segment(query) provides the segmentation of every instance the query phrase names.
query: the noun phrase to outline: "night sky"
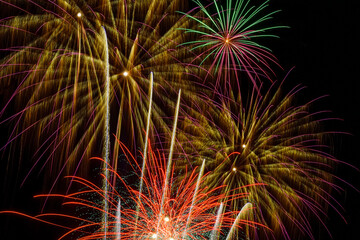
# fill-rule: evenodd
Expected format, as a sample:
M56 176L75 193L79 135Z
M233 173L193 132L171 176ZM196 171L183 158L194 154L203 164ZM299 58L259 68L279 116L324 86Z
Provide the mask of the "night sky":
M358 124L360 120L359 107L360 102L358 97L359 91L359 54L360 30L358 18L360 14L359 2L350 0L342 1L292 1L274 0L270 2L272 8L282 10L277 19L280 23L292 27L289 29L283 30L278 34L281 38L275 40L273 51L286 71L295 66L287 81L293 84L301 83L307 87L304 98L310 99L325 95L330 95L319 103L320 108L333 111L330 116L343 119L343 121L334 121L326 125L331 129L351 133L353 136L343 135L338 135L334 137L333 147L335 156L341 160L359 167L359 156L357 152L360 141L359 140L360 129ZM333 194L345 208L344 216L349 224L344 223L335 212L330 210L327 225L331 232L334 239L358 239L358 226L360 226L360 205L359 207L360 194L343 184L347 193L340 195ZM354 185L359 189L360 185L359 172L345 166L338 166L338 176ZM325 231L320 231L318 239L331 239Z
M323 0L270 0L270 9L283 11L275 15L274 24L287 26L291 28L277 30L276 34L281 38L270 40L267 45L277 57L284 71L277 69L278 77L281 80L289 70L295 67L290 74L285 84L290 88L300 83L308 87L302 93L306 101L325 95L330 95L316 104L317 109L328 110L332 111L329 116L343 119L343 121L331 121L325 124L327 129L350 133L335 136L332 143L334 149L333 154L339 159L360 168L359 158L360 112L359 102L360 63L359 56L360 28L359 24L360 10L358 1L344 0L345 1ZM0 190L0 210L8 209L21 211L30 215L38 213L41 206L40 202L31 198L34 194L44 193L41 184L42 175L36 176L21 189L16 179L24 176L6 176L6 156L0 154L1 181L7 178L6 186L1 182L2 192ZM344 222L335 211L330 209L328 214L329 218L324 220L332 235L333 239L357 239L360 223L360 193L343 183L338 182L346 191L340 194L333 193L337 200L344 206L345 210L340 211L348 223ZM0 216L0 239L8 240L13 239L55 239L58 235L57 228L35 222L28 219L16 216ZM360 172L342 164L337 170L337 175L360 190ZM323 227L317 227L317 223L313 224L316 234L316 239L331 239ZM4 139L4 126L1 126L2 143Z

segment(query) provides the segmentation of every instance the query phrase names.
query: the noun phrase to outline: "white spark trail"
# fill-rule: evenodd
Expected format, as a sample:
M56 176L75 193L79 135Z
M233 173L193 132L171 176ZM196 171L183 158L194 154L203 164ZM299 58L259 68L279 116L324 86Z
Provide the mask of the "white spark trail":
M108 239L107 238L108 224L108 208L109 210L108 203L108 185L109 175L108 166L109 162L110 142L110 87L109 64L109 59L108 44L106 32L104 27L102 27L102 35L104 40L105 50L105 92L104 96L105 108L105 122L104 133L103 158L105 162L104 165L103 171L105 178L103 182L104 198L104 213L103 220L104 236L104 240Z

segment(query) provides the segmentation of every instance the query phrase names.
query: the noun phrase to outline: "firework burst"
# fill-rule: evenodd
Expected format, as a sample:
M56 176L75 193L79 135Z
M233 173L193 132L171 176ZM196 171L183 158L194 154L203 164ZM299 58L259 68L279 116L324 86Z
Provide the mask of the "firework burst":
M0 10L5 13L0 22L1 49L0 72L0 86L3 100L0 111L1 128L12 127L0 151L18 149L20 162L28 152L23 151L30 142L35 151L30 151L34 162L29 174L37 167L48 168L47 174L57 180L64 172L70 173L71 184L86 189L63 195L48 194L37 197L65 199L64 205L84 210L80 215L66 214L42 214L31 218L52 224L48 217L60 216L72 219L76 226L62 226L68 231L60 238L97 239L181 239L208 238L212 239L241 237L242 229L246 238L265 239L279 238L290 239L294 235L314 238L310 217L314 217L326 228L325 219L328 206L336 210L341 207L329 192L342 189L333 182L333 164L339 161L329 154L324 139L333 132L322 131L320 127L325 111L310 112L313 101L297 106L295 99L302 88L297 86L283 98L281 94L282 84L273 86L264 96L260 95L262 79L273 77L272 64L278 65L275 57L261 41L276 36L268 33L283 26L264 27L276 12L264 13L270 1L265 1L258 7L250 7L248 0L227 0L225 6L214 0L207 6L196 0L198 12L179 13L182 0L111 0L89 1L60 0L54 1L39 0L7 1L0 0ZM95 183L75 175L93 165L81 161L91 156L98 156L105 150L104 160L98 159L105 167L102 179ZM175 139L176 123L170 135L169 112L175 104L175 93L180 88L184 91L184 100L180 112L185 118L179 119L182 132ZM154 151L143 142L153 140L163 147L171 136L170 156L166 161L164 149ZM137 158L129 153L138 147L144 147L143 166L138 165ZM254 91L246 98L243 86L243 76L251 81ZM122 178L117 172L129 166L139 175ZM110 131L115 132L115 138L125 142L114 143L112 162L110 158ZM124 152L129 163L119 166L119 154ZM242 208L254 211L254 217L243 218ZM155 82L150 85L149 78L150 72L154 72ZM146 121L148 105L154 116ZM17 11L13 17L7 13L7 9ZM142 133L147 123L146 138ZM270 231L257 221L275 230ZM200 80L189 83L188 78ZM209 99L210 92L214 92L213 99ZM172 162L172 153L178 161ZM217 80L210 83L211 75Z
M193 51L199 50L200 52L193 61L206 66L210 73L216 75L215 89L223 88L225 94L229 93L232 89L231 76L235 76L239 80L239 71L245 72L255 87L259 86L261 76L265 76L270 80L270 74L274 74L269 63L277 63L276 57L272 54L270 49L261 44L261 38L277 37L278 36L267 33L271 30L284 27L282 26L275 26L263 27L263 24L267 24L269 19L278 11L262 14L268 5L268 1L266 1L258 7L249 7L249 1L238 1L226 0L226 7L214 0L213 4L205 6L198 0L194 0L200 9L200 14L194 16L187 14L185 15L198 24L197 28L182 29L197 37L195 40L184 43L183 45L191 45ZM216 10L215 14L212 14L211 6ZM238 87L240 90L240 83L238 82Z
M239 189L238 193L244 191L251 193L250 200L256 207L255 219L270 227L275 232L272 234L258 232L259 239L270 238L280 238L289 239L300 232L314 240L313 230L310 223L313 216L327 229L324 219L329 206L336 210L342 208L330 194L332 190L342 190L332 180L337 177L333 174L334 164L340 161L328 153L328 147L324 143L327 137L335 132L328 132L321 130L321 122L332 118L323 117L328 111L311 112L311 108L315 100L298 106L295 101L303 87L298 86L283 97L281 93L282 85L274 85L262 98L255 89L250 95L248 102L232 101L222 105L218 105L218 109L207 108L205 114L185 119L182 126L187 134L178 134L181 141L189 143L183 148L189 158L194 158L190 162L196 165L202 164L197 160L200 155L207 160L207 169L211 171L205 182L210 186L225 185L224 192L235 189L241 186L256 183L265 183L266 185L255 188L251 187ZM235 198L232 203L235 210L241 206ZM182 166L188 165L185 161Z
M182 174L184 178L174 188L174 184L178 177L171 165L171 171L167 171L167 162L164 154L158 150L154 151L149 147L145 172L137 176L138 179L144 176L144 189L141 193L137 190L138 186L127 183L127 179L121 177L108 165L110 174L116 179L116 186L109 180L109 192L105 194L104 190L96 184L81 177L71 176L72 186L82 189L65 195L59 194L48 194L35 196L40 197L63 199L63 205L68 206L72 209L78 209L77 215L71 214L43 214L33 217L18 212L8 211L0 212L18 214L67 229L65 233L58 239L103 239L106 231L106 239L217 239L225 237L233 239L234 229L242 229L245 225L253 228L266 226L247 220L246 215L251 215L252 211L251 204L246 204L241 211L230 211L227 205L228 199L226 195L218 192L225 186L221 186L211 189L204 185L204 166L200 170L186 171ZM137 163L137 161L124 144L118 141L120 147L124 153L127 161L131 162L134 172L141 172L141 168ZM67 219L76 224L76 227L57 224L48 219L55 216ZM104 197L109 206L107 215L109 219L105 229L102 221L103 209L102 204ZM244 192L231 195L233 199L248 198L248 194ZM103 159L97 158L102 162L106 163ZM170 172L169 178L166 173ZM255 183L254 185L263 185ZM139 213L136 208L140 209Z
M125 139L128 146L135 149L145 142L141 133L145 126L146 110L148 105L149 77L151 71L155 74L153 112L156 122L151 138L158 132L166 131L166 125L163 120L164 113L163 109L173 102L169 94L179 81L183 70L172 51L178 44L174 39L181 39L181 31L175 30L182 25L176 22L180 14L175 13L182 1L173 0L141 1L113 1L109 0L97 1L29 1L0 1L0 8L12 12L17 11L18 15L5 17L0 20L0 35L4 41L0 44L3 58L0 63L0 86L11 94L5 94L0 114L3 127L6 122L12 123L12 130L9 134L7 143L0 149L5 150L11 143L21 148L31 142L36 151L32 152L35 165L46 166L50 177L63 172L75 173L79 170L81 160L99 154L97 146L105 144L101 136L105 125L106 108L106 79L110 78L110 90L109 95L112 132L116 132L116 138ZM115 143L113 152L115 169L117 164L118 147ZM107 40L103 37L102 28L106 30Z

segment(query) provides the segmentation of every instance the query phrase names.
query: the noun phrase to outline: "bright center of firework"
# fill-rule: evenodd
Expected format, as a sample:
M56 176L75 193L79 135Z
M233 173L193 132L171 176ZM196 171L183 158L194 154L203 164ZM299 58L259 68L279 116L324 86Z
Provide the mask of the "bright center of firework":
M83 15L80 13L81 12L77 13L77 17L79 17L79 18Z
M123 74L126 78L129 74L129 72L128 71L124 71Z
M164 220L165 222L169 222L170 220L170 218L169 217L165 217Z
M225 41L227 43L229 43L229 39L227 37Z
M176 240L173 238L169 238L169 240Z
M235 172L236 172L237 168L236 170L235 166L232 170Z
M157 237L157 234L153 234L152 237L154 239L158 238Z
M244 148L247 146L244 144L241 146Z

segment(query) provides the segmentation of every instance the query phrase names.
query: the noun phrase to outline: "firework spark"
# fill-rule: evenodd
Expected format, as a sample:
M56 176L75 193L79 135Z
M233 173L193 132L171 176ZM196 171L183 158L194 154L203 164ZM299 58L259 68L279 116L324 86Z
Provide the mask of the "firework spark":
M321 130L321 122L332 118L323 117L328 111L310 112L315 100L302 104L296 105L295 101L303 87L297 86L283 98L281 92L282 85L275 84L262 98L254 89L247 103L229 100L228 104L218 105L218 109L207 108L205 114L196 117L192 116L186 119L183 124L186 134L179 134L180 141L184 142L183 149L189 158L194 158L190 162L196 165L200 165L199 157L205 158L207 162L207 169L212 171L208 176L205 182L210 186L225 185L224 192L235 189L241 186L256 183L266 183L261 187L240 188L238 192L246 191L251 193L250 200L256 207L255 219L270 227L274 231L272 235L268 233L257 233L260 239L267 238L282 238L289 239L300 232L314 240L313 230L310 223L310 217L314 217L327 229L325 222L327 208L332 207L341 215L338 210L342 208L339 204L330 194L332 190L342 190L332 180L337 177L333 174L334 163L341 162L328 153L328 147L324 142L330 135L337 132L329 132ZM233 206L236 210L242 205L234 198ZM179 167L189 165L185 161Z
M263 97L260 93L262 79L273 77L272 64L278 65L275 57L261 41L275 36L267 32L284 26L264 27L277 11L263 14L268 5L268 0L258 7L250 7L248 0L227 0L225 7L215 0L207 6L196 0L200 12L193 15L194 10L182 15L178 12L183 0L166 0L118 1L112 0L90 1L61 0L55 1L6 1L0 0L0 8L17 10L16 16L5 15L0 21L1 50L0 71L0 87L7 90L0 111L0 125L13 124L6 143L0 150L8 150L11 145L23 150L30 141L36 149L32 154L35 162L29 174L37 167L48 168L48 175L57 179L65 172L76 175L81 169L88 170L90 164L83 164L83 159L105 152L104 160L99 159L105 166L105 173L101 175L105 188L78 176L70 176L72 185L79 184L83 189L65 195L47 194L38 197L59 197L66 200L64 204L86 211L81 215L53 214L42 214L31 218L54 224L46 218L50 216L60 216L72 219L78 226L62 226L68 231L60 238L99 239L149 239L209 238L214 239L239 237L239 228L243 227L244 236L258 238L290 238L299 232L314 240L309 216L313 216L326 227L324 220L328 206L336 210L341 207L330 194L331 190L342 190L333 181L332 167L338 160L328 153L324 140L331 132L322 131L319 127L324 112L310 112L313 101L297 106L294 101L301 87L296 87L283 98L281 94L282 85L276 90L274 85ZM186 99L180 110L187 118L178 120L183 132L175 138L176 123L171 135L168 108L175 105L175 93L181 87ZM119 176L118 158L121 151L125 153L130 166L138 175L129 181ZM172 137L169 154L163 149L155 151L146 143L159 137L161 146L170 134ZM250 79L254 89L247 100L240 92L243 76ZM215 83L207 84L186 81L186 77L202 79L202 68L207 68L203 81L208 83L208 75L216 76ZM112 162L109 158L110 141L108 132L115 131L115 138L127 141L114 144ZM144 148L142 169L131 152L140 146ZM243 218L243 211L253 207L256 215ZM198 92L210 103L208 107L199 100ZM150 72L154 72L156 83L149 79ZM274 232L260 226L256 221L270 227ZM153 118L146 112L148 105L152 110ZM203 167L192 169L189 163ZM208 98L210 91L215 93L213 99ZM19 150L20 159L27 153ZM186 157L178 158L184 150ZM172 153L178 160L172 162ZM145 139L142 134L146 124ZM203 176L204 169L211 170Z
M4 211L0 213L14 213L61 227L67 230L59 239L97 239L104 238L104 234L110 239L193 239L197 238L206 239L218 239L225 237L230 240L235 229L240 229L247 225L253 228L266 226L248 220L243 216L251 214L252 210L251 204L246 204L242 211L231 211L226 207L229 200L226 195L217 193L225 186L220 186L209 190L207 186L203 184L206 176L202 174L203 168L198 175L197 170L183 172L184 177L175 188L174 183L177 179L177 175L171 165L170 178L166 177L168 172L165 154L158 150L154 151L149 145L147 156L146 175L144 172L144 189L141 193L137 190L138 186L132 186L108 165L109 171L117 180L116 188L109 180L109 192L105 193L103 188L81 177L71 176L73 186L82 189L65 195L59 194L49 194L39 195L35 197L58 198L64 199L63 206L68 206L72 209L77 208L82 210L75 215L59 214L53 213L41 214L34 217L17 212L9 211ZM118 141L119 146L125 154L127 161L131 162L136 173L142 170L137 161L124 144ZM74 227L57 224L47 219L55 216L71 220L79 226ZM104 225L102 220L103 212L103 199L108 200L108 224ZM244 192L231 195L233 198L248 198L248 194ZM106 160L95 158L101 161L106 164ZM140 212L136 211L136 206L140 207ZM255 183L254 186L263 185ZM106 176L102 174L103 179Z
M261 81L259 76L264 75L270 80L269 72L273 73L270 64L271 62L277 64L277 61L271 50L260 43L262 38L277 37L276 35L269 34L268 31L279 28L283 28L283 26L276 26L262 27L263 24L267 24L269 19L278 11L262 14L268 5L268 1L266 1L258 7L249 7L249 1L237 1L227 0L225 8L216 0L208 6L204 6L199 0L194 0L200 9L200 14L194 16L186 14L188 18L194 21L198 24L198 28L192 28L184 29L187 33L191 33L197 37L195 40L189 41L181 45L191 45L193 51L198 50L201 52L192 60L199 63L199 65L206 65L210 72L216 76L217 80L214 88L217 89L224 87L224 93L226 94L232 89L231 76L236 76L236 79L240 79L239 72L243 70L256 88ZM215 14L212 14L211 6L216 10ZM238 87L240 90L240 83L238 82Z
M12 144L21 148L31 142L36 151L32 152L35 163L33 168L40 166L48 168L48 176L57 176L62 173L77 173L82 165L85 171L87 166L79 163L88 157L101 154L99 145L105 145L101 135L105 123L110 121L111 131L115 132L118 139L126 139L126 144L135 150L144 143L142 132L146 124L146 111L148 103L149 79L150 72L154 72L157 80L154 84L154 95L153 114L156 120L150 137L154 138L159 131L167 132L167 128L162 117L166 111L161 110L174 102L170 93L180 79L183 69L172 52L178 44L173 40L181 37L181 31L176 30L182 25L176 22L181 15L175 12L182 2L177 0L137 1L116 1L108 0L92 2L80 1L34 1L28 0L21 3L17 1L0 1L0 7L18 11L18 15L2 18L0 26L0 36L7 41L1 42L2 57L0 67L0 86L12 93L4 99L0 115L2 119L0 124L11 123L13 128L8 137L8 141L0 150L6 149ZM106 78L110 79L110 110L106 105ZM117 167L118 146L114 143L113 152L113 165ZM105 48L102 26L106 30L108 53ZM112 119L105 121L107 110L111 111Z

